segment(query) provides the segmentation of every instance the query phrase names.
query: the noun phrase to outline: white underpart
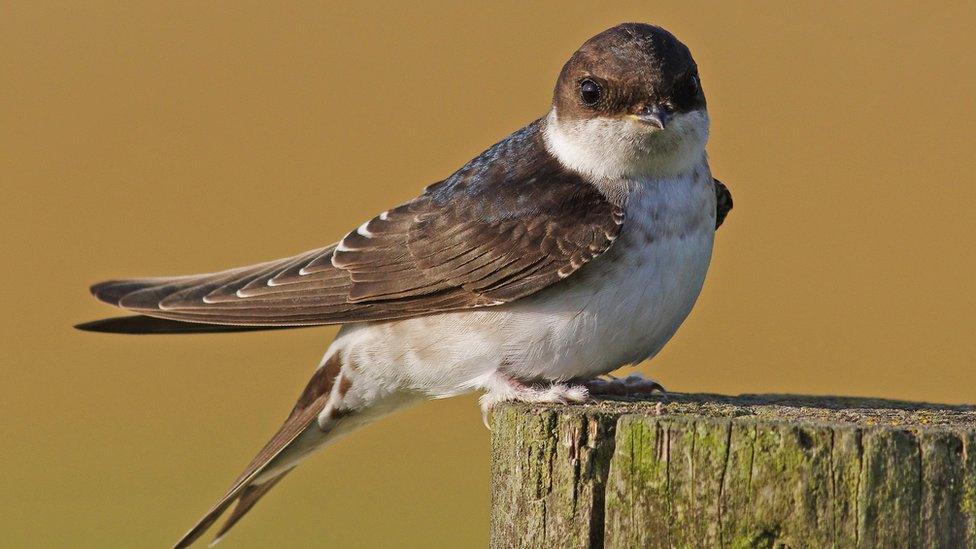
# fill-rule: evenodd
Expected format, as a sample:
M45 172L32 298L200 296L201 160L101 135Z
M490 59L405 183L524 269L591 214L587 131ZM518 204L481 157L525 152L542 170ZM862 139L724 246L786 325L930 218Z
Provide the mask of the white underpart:
M507 305L393 321L344 325L326 355L342 353L344 375L354 375L348 394L329 406L357 410L372 418L422 398L441 398L477 390L488 391L487 402L510 398L573 399L577 396L564 382L594 377L654 356L673 335L690 312L700 292L710 260L714 234L715 192L704 152L708 123L706 113L679 116L654 141L636 140L626 120L600 121L567 130L547 131L547 146L565 165L600 179L601 189L625 203L626 219L613 247L569 277L543 291ZM553 391L524 392L509 382L513 379L554 384ZM614 130L626 134L614 138Z

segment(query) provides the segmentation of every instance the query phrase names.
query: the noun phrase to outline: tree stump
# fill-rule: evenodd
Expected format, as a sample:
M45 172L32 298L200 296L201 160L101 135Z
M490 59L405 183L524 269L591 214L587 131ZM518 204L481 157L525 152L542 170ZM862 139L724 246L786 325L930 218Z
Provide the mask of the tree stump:
M491 546L496 549L514 547L604 547L623 548L686 547L976 547L976 408L873 399L771 395L724 396L671 394L669 400L654 397L639 401L605 401L582 405L504 404L492 414L492 483Z

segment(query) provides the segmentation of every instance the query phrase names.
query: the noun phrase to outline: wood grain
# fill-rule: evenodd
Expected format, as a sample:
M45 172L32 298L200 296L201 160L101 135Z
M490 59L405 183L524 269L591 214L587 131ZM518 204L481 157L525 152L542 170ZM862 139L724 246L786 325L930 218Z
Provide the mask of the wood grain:
M613 401L567 406L506 404L493 412L491 547L542 547L976 547L976 408L872 399L770 395L671 395L670 400Z

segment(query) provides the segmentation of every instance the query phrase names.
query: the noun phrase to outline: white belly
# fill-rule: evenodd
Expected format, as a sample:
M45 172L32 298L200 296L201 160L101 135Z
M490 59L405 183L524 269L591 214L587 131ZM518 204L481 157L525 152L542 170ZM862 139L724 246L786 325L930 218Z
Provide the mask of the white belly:
M535 295L507 305L392 322L349 325L344 327L333 346L365 373L386 385L417 390L432 396L447 396L478 388L498 369L522 379L562 380L592 377L650 357L659 351L686 318L699 295L710 260L714 233L715 192L708 169L704 164L692 176L643 183L628 198L626 219L620 236L610 250L567 279Z

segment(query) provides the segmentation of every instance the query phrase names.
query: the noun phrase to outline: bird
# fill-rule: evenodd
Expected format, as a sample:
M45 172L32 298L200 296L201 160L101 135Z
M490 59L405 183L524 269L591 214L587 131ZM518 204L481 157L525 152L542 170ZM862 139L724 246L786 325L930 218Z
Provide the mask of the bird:
M135 314L77 325L84 331L145 334L226 332L331 325L342 326L282 425L217 502L174 546L190 546L233 506L214 544L308 455L377 418L422 401L481 391L480 406L485 417L501 401L581 403L614 383L601 375L655 356L687 318L701 291L712 254L715 232L733 206L730 191L711 174L706 153L710 122L698 68L688 47L667 30L649 23L622 23L593 36L575 51L559 72L548 112L484 151L448 177L425 188L419 196L367 220L333 244L290 257L209 274L110 280L90 287L95 298ZM625 389L641 386L628 378Z

